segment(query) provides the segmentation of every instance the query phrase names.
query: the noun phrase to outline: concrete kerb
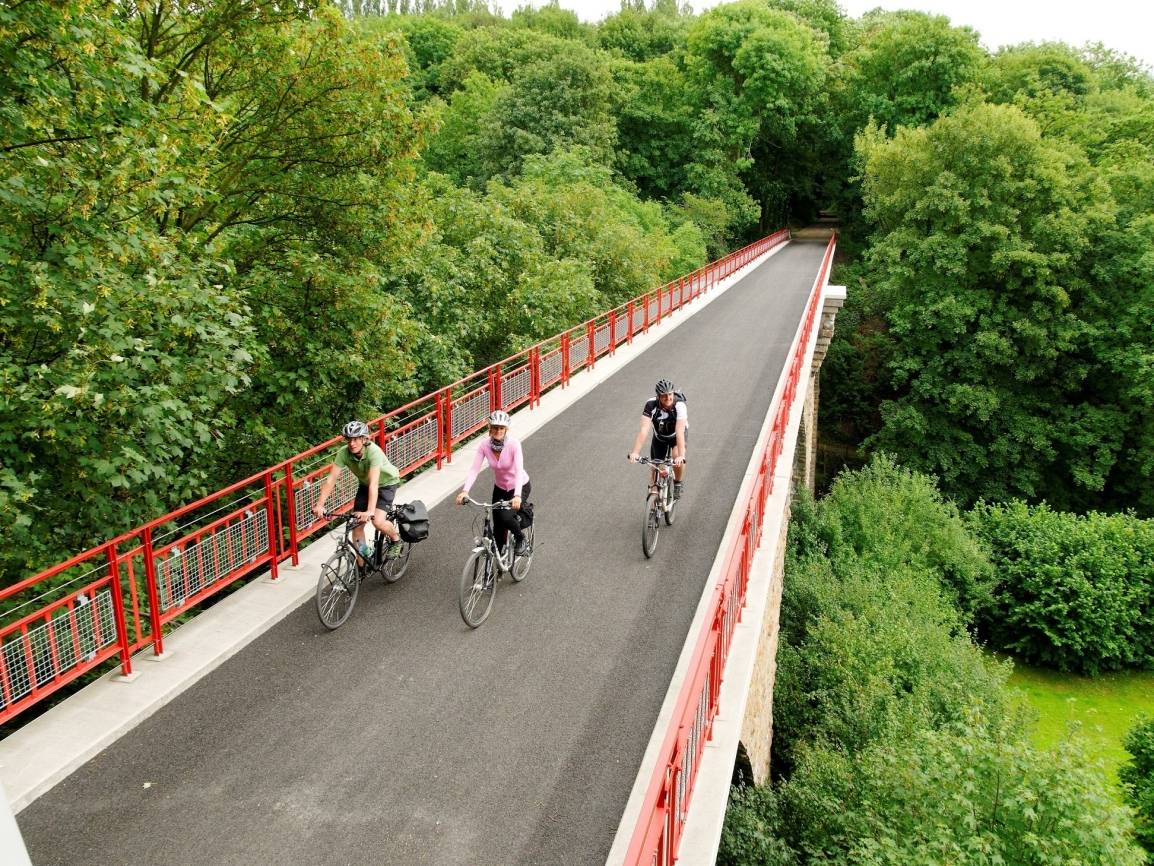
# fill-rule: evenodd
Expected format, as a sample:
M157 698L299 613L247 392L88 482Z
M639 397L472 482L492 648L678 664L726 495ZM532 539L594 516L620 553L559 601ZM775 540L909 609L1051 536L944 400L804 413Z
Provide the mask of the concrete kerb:
M815 322L806 350L806 360L788 421L783 449L778 458L771 494L764 509L763 526L768 527L753 560L745 604L735 630L723 677L712 735L705 745L677 859L686 864L714 864L726 809L734 761L740 736L781 534L775 531L787 514L792 494L792 472L796 442L810 380L809 365L820 329ZM641 810L689 668L696 638L704 626L724 568L725 553L741 530L745 503L757 479L760 461L772 430L774 409L786 385L788 365L779 379L719 549L677 665L605 865L622 866L641 814ZM790 359L800 336L800 327L789 355Z
M0 788L6 791L12 811L16 814L82 765L312 598L320 566L335 548L335 539L323 536L300 552L300 565L281 564L278 579L257 578L165 637L165 654L157 659L149 648L133 656L134 677L125 678L112 671L0 742ZM512 416L515 434L523 440L648 349L785 246L784 242L720 282L710 291L599 360L592 369L580 371L565 387L556 387L543 395L537 407L517 410ZM460 446L442 468L425 470L400 487L397 501L422 500L431 508L460 488L472 459L474 441ZM626 444L633 430L621 433Z

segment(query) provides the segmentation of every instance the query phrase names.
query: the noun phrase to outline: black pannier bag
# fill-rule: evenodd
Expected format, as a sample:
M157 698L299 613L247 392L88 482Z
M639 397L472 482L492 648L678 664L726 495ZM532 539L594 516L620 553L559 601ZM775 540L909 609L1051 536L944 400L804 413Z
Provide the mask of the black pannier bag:
M427 508L421 500L415 500L399 507L398 529L402 540L409 543L415 543L425 540L429 533L429 518Z
M534 508L532 503L523 503L518 512L519 521L522 529L528 528L533 523L534 517Z

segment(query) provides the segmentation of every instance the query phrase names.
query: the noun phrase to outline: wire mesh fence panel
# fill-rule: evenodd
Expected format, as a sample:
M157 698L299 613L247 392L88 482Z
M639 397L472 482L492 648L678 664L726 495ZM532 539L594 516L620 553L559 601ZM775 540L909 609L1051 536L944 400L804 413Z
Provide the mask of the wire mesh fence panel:
M301 530L310 527L315 520L312 510L319 499L324 475L304 480L294 491L294 505L297 529ZM353 502L359 483L355 476L345 468L338 475L333 491L326 500L325 507L328 512L339 512L346 506Z
M554 351L542 357L540 363L541 370L540 375L541 386L542 390L549 386L554 384L560 380L562 373L563 365L563 361L560 350L554 350Z
M80 593L61 606L45 614L38 623L34 621L0 639L0 716L38 691L70 678L90 667L116 647L117 639L112 590L106 586Z
M599 356L609 348L611 340L609 323L605 323L597 327L594 332L594 352L595 356Z
M503 408L510 409L528 400L531 394L532 384L532 369L528 366L524 366L514 372L502 375L502 381L501 392Z
M491 406L490 394L487 389L483 388L473 391L464 397L454 401L452 407L451 440L454 444L484 425L490 412L495 408Z
M402 474L407 472L427 461L436 457L439 446L439 420L436 411L428 413L417 421L410 423L391 435L385 446L386 455Z
M644 306L639 306L634 308L633 317L633 329L634 333L641 331L644 327L646 319L646 312Z
M569 367L570 373L574 372L587 363L588 359L589 344L588 337L584 335L579 338L571 342L569 348Z
M629 323L628 314L617 317L614 324L614 328L613 339L614 345L619 345L628 338L629 330Z
M200 534L187 544L176 543L169 548L166 555L158 555L156 563L157 587L160 609L165 612L183 607L193 598L219 583L236 578L260 558L269 554L268 510L262 506L255 506L239 516L210 531Z

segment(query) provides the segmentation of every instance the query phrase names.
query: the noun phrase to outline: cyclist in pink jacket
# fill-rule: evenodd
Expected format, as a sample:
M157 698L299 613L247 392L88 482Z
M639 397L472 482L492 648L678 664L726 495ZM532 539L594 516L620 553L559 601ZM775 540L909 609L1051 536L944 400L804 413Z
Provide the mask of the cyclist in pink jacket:
M530 479L524 468L521 442L507 433L511 418L506 411L496 410L489 417L489 436L478 444L474 461L456 500L457 505L464 504L471 488L486 461L494 474L493 502L509 501L511 509L494 510L493 516L496 527L498 544L503 546L505 535L500 529L507 529L513 536L516 544L515 553L519 556L526 552L526 539L517 513L521 511L523 503L528 506L531 489Z

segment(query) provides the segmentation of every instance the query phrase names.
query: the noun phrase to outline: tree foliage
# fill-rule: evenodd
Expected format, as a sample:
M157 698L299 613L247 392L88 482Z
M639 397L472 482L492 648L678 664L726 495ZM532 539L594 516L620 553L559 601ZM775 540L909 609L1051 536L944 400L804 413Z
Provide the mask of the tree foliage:
M1115 400L1119 388L1136 397L1135 382L1108 381L1105 365L1116 351L1138 350L1129 363L1143 367L1142 347L1131 345L1136 333L1116 331L1116 320L1147 316L1125 292L1092 277L1094 247L1113 225L1114 211L1109 192L1078 151L1043 138L1034 123L1014 107L979 105L964 108L924 129L903 129L892 139L865 135L859 143L866 165L866 215L876 227L868 257L891 344L889 375L895 395L881 406L883 426L868 442L939 476L947 493L955 498L1046 498L1063 507L1084 506L1106 491L1111 478L1134 462L1124 445L1147 416L1146 407Z
M812 751L779 795L785 817L783 832L805 863L922 866L944 863L976 863L1021 866L1074 862L1102 866L1141 866L1142 856L1129 839L1130 818L1112 799L1103 773L1087 763L1084 752L1072 741L1046 751L1036 750L1020 736L988 723L975 711L959 724L913 732L908 738L877 743L855 755L827 749Z
M1141 718L1125 737L1124 746L1131 759L1119 769L1119 775L1127 804L1135 810L1135 836L1148 853L1147 863L1154 859L1154 720Z
M975 533L987 541L998 580L989 605L978 612L981 629L994 646L1010 651L1025 662L1062 670L1090 674L1126 668L1154 668L1154 521L1137 519L1132 515L1076 514L1055 512L1044 504L1032 508L1017 500L1007 504L980 504L969 514Z

